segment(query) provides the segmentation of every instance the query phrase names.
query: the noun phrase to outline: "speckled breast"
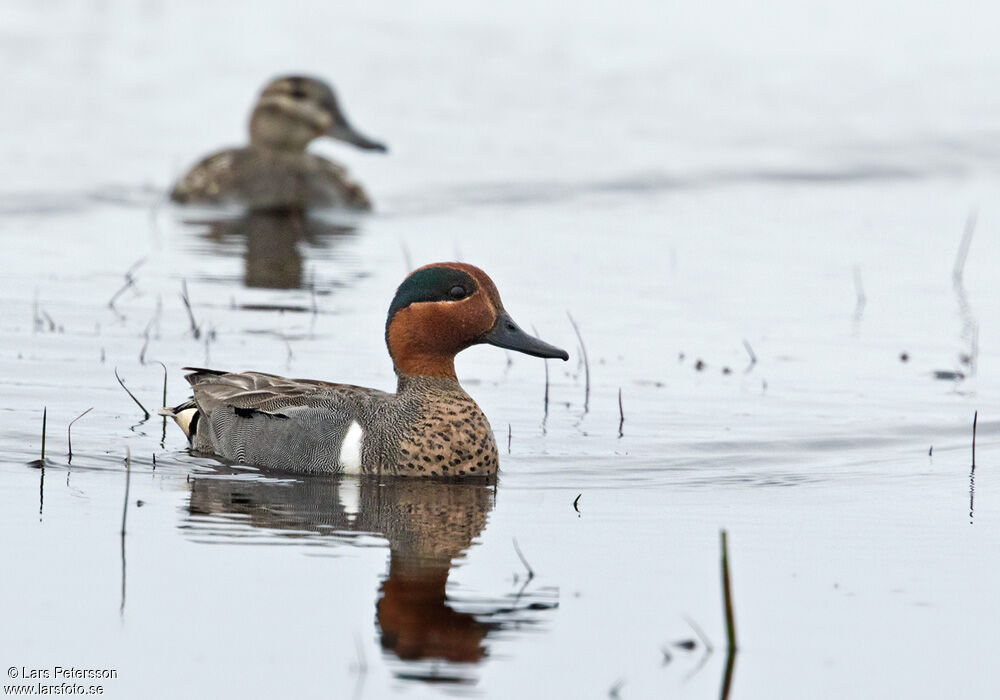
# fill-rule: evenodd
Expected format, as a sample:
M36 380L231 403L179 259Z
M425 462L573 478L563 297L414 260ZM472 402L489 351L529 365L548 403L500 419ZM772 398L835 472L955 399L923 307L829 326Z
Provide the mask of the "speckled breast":
M487 419L473 400L464 391L461 395L449 394L434 397L422 407L420 415L405 432L396 447L394 464L388 465L391 471L401 476L436 477L494 476L498 467L498 454L493 432Z

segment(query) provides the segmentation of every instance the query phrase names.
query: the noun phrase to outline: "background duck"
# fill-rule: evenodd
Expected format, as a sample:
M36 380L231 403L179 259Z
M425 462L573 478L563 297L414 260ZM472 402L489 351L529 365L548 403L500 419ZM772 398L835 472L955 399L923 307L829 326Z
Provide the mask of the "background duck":
M238 204L254 210L299 209L314 207L339 207L362 210L371 209L371 201L361 186L350 178L345 168L322 157L307 152L306 148L313 139L326 136L352 144L362 149L384 152L388 149L381 143L367 138L352 127L341 110L332 88L320 79L299 76L285 76L272 80L261 93L252 113L249 126L250 146L224 150L208 156L193 167L172 189L171 198L174 202L189 204Z
M370 473L428 477L469 477L494 475L498 467L497 449L490 423L472 398L462 388L454 371L455 354L475 344L486 343L540 357L568 359L568 353L523 332L504 309L494 282L481 269L462 263L436 263L416 270L401 283L388 311L385 339L398 377L397 394L367 388L314 380L292 379L256 372L230 373L198 368L186 377L193 387L193 398L177 407L163 409L160 414L172 416L188 437L195 450L235 462L284 471Z

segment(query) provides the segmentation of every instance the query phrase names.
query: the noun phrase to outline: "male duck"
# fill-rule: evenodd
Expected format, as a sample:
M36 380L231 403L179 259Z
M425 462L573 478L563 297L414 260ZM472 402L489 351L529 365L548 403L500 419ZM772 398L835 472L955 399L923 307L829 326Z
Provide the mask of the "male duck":
M466 477L495 475L498 467L497 448L489 422L473 399L461 387L454 371L455 354L475 344L486 343L540 357L568 359L568 353L523 332L504 309L494 283L481 269L463 263L437 263L415 270L400 285L387 313L386 340L398 379L397 394L361 387L313 380L291 379L255 372L229 373L195 368L186 378L193 387L193 398L174 408L163 408L160 413L174 418L195 450L236 462L283 471L326 473L340 472L425 477Z
M370 200L360 185L353 181L343 167L305 150L308 144L317 137L328 136L367 150L386 151L385 146L362 135L351 127L339 106L333 90L323 81L311 77L287 76L270 81L259 97L249 121L250 146L228 149L208 156L192 168L173 188L170 196L175 202L195 204L218 204L235 203L254 210L301 209L312 207L341 207L363 210L371 209Z

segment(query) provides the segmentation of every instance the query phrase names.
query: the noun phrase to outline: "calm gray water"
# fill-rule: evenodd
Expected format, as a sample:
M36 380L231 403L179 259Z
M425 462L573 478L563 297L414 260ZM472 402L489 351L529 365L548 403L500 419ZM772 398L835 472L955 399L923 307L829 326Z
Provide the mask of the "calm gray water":
M726 662L718 531L727 529L739 646L730 698L996 698L1000 608L1000 294L1000 109L997 11L974 2L919 8L907 3L775 3L682 8L654 2L476 6L457 3L244 3L8 2L0 11L7 109L0 111L0 562L0 670L115 669L117 678L79 681L112 697L608 697L719 697ZM409 266L455 257L485 268L496 281L512 316L572 353L570 363L551 362L548 413L543 361L483 346L459 356L458 374L493 422L504 469L496 488L278 477L189 455L179 430L143 415L115 381L114 369L151 411L162 399L164 369L170 405L186 398L183 365L256 370L390 388L395 382L382 339L386 307ZM373 194L378 212L363 219L276 220L169 207L163 192L203 152L242 141L249 103L267 77L300 70L331 78L356 126L391 146L383 157L322 143L315 149L345 163ZM966 228L974 231L960 284L952 271ZM583 361L567 312L579 323L589 358L590 398ZM46 468L37 469L43 408L48 417ZM73 428L73 460L67 459L66 424L92 406ZM979 412L975 473L971 453L973 412ZM198 338L179 296L186 285ZM127 536L119 536L128 483Z

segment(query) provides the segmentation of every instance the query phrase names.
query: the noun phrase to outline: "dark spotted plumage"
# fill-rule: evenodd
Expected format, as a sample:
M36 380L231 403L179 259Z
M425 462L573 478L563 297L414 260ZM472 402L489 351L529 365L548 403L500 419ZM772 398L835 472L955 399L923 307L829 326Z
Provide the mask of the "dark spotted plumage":
M462 389L456 380L410 378L405 390L418 392L421 396L421 410L396 444L396 455L391 468L394 474L408 476L457 477L494 475L498 467L497 450L492 430L486 417L472 398Z
M400 287L388 316L386 338L398 377L396 394L356 386L301 379L292 379L256 372L230 373L196 368L187 378L193 388L193 400L162 412L175 418L196 450L235 462L295 473L346 472L413 477L460 478L491 477L499 469L497 449L490 423L472 398L463 390L454 373L454 354L471 345L485 342L543 357L567 358L567 353L523 333L505 313L493 282L477 267L451 262L415 271ZM447 293L457 284L462 284L464 295Z

